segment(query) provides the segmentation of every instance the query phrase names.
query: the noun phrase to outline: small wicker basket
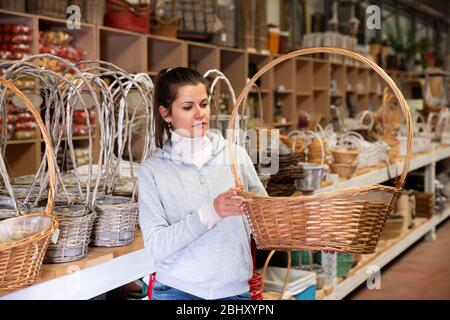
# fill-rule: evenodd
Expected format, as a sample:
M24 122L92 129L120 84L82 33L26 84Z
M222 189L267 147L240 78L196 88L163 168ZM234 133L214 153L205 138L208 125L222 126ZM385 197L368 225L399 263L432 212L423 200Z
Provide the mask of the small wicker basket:
M54 200L54 196L53 187L56 182L56 177L55 160L53 156L53 149L50 136L46 129L38 110L33 105L29 99L10 82L0 78L0 82L2 86L2 97L6 88L10 90L22 101L35 117L46 145L47 161L49 173L49 182L50 186L47 199L47 205L43 212L9 219L0 222L0 229L4 231L9 230L13 232L9 236L3 237L0 241L0 292L18 289L34 283L41 269L44 256L46 250L51 236L58 226L57 221L52 215ZM3 159L0 155L0 172L3 176L6 188L10 191L11 197L14 199L9 180L4 163ZM5 232L0 231L4 236ZM16 205L17 213L19 211Z
M334 163L330 164L333 173L335 173L342 177L346 179L350 179L353 175L355 172L357 168L357 163L355 162L353 163L348 164Z
M131 202L131 199L125 197L111 196L103 196L105 197L96 200L96 211L98 212L98 216L95 222L92 234L92 240L91 245L95 246L110 247L129 245L133 242L138 219L138 203L134 202Z
M238 192L245 200L246 211L254 238L259 248L273 250L327 250L341 252L368 254L374 252L386 221L403 186L408 171L411 154L412 130L412 121L409 109L403 96L393 80L374 62L357 53L337 48L320 47L303 49L286 54L275 59L264 66L255 75L246 85L240 94L234 107L227 134L229 156L231 160L231 170L235 180L235 185L242 191ZM384 79L394 92L399 102L406 119L408 143L403 171L398 180L395 187L390 187L376 184L312 195L293 197L266 197L250 192L245 192L238 171L233 133L239 108L255 81L272 68L285 61L299 56L316 53L325 53L342 55L355 59L368 65L380 76Z

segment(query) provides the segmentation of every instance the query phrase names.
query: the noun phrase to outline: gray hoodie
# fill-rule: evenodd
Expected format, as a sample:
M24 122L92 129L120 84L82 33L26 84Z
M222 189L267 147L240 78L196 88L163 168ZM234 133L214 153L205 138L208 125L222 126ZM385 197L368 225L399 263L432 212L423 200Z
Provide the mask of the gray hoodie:
M248 280L252 277L252 261L250 249L250 231L246 216L236 216L224 218L209 230L201 223L198 210L204 206L211 204L218 195L235 186L230 168L227 141L221 136L208 131L207 136L212 140L212 157L199 169L193 164L184 163L180 154L175 154L169 142L165 143L162 149L156 149L152 157L141 164L138 176L139 198L139 219L145 246L155 260L156 278L162 283L205 299L217 299L243 293L249 290ZM245 149L238 147L236 153L240 176L246 190L264 195L267 194Z

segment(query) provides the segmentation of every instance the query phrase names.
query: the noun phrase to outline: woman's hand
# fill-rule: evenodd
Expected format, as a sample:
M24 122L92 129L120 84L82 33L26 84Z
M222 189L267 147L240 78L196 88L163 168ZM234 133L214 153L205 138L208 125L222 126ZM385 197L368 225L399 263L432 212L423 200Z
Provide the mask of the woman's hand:
M218 195L214 200L213 205L218 215L222 218L229 216L233 216L240 215L244 214L245 211L243 198L238 196L236 188L230 188L229 190Z

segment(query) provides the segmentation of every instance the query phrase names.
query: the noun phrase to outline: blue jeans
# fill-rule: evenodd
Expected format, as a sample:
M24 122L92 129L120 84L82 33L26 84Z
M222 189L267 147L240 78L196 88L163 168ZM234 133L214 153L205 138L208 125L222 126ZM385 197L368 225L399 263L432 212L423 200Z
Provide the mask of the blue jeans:
M205 300L205 299L195 296L177 289L161 283L156 280L153 287L152 296L152 300ZM249 291L244 293L234 296L224 298L218 300L251 300Z

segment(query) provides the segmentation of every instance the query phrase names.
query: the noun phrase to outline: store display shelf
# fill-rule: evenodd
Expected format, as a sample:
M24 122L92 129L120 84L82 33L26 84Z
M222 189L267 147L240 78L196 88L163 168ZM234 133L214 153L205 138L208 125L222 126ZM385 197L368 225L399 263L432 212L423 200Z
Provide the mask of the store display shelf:
M316 193L328 192L340 189L350 188L365 185L382 183L389 180L391 178L397 177L401 172L403 168L403 160L400 160L395 163L390 165L389 168L386 166L375 168L369 172L358 175L350 179L341 181L338 183L316 191ZM432 163L433 162L441 160L450 156L450 147L433 146L433 148L430 152L416 155L411 159L409 171L416 170Z
M70 299L90 299L147 275L154 269L152 257L143 249L143 242L139 232L137 232L135 241L132 245L124 247L108 248L90 248L87 257L81 260L62 264L44 264L38 282L31 286L2 296L0 295L0 300L3 299L43 299L48 300L59 299L63 300Z
M37 140L35 139L25 139L23 140L9 140L5 143L8 145L23 144L31 144L36 143Z
M391 246L361 268L351 276L338 285L336 287L333 293L324 298L327 300L341 300L373 275L374 270L379 270L390 262L412 245L426 235L430 231L450 216L450 207L446 207L441 214L436 215L432 218L408 233Z
M148 275L154 270L152 257L143 249L143 244L140 232L137 232L135 243L131 246L120 248L91 248L87 257L79 261L65 264L53 265L44 264L39 282L35 285L1 296L0 299L90 299L125 284ZM328 295L325 299L341 299L369 278L369 266L375 265L381 268L429 232L440 223L447 219L450 214L450 205L441 213L411 231L403 238L381 253L371 261L337 286L332 294ZM388 179L387 168L381 168L329 187L320 190L321 192L374 183L380 183ZM450 157L450 147L434 146L434 152L415 156L411 161L410 170L414 170L440 160ZM396 169L399 174L403 162L398 162L390 166L391 172Z

